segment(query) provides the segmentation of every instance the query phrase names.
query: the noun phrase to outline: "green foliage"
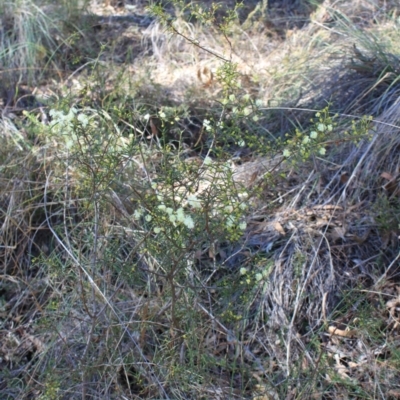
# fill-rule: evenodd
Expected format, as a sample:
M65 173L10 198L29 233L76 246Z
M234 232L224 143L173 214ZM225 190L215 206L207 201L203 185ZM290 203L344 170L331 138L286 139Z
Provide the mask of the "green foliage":
M309 120L312 124L310 128L306 132L302 132L298 129L295 130L295 134L291 137L288 133L286 136L289 137L284 144L284 149L283 153L284 157L290 159L294 166L299 163L307 161L310 157L315 156L321 157L326 155L328 146L332 145L336 145L349 141L357 145L364 140L372 139L371 128L372 117L368 116L363 117L358 121L351 120L351 129L342 133L336 129L337 125L335 121L338 115L332 116L327 107L315 114L315 119Z
M145 396L145 388L158 390L156 397L166 388L174 395L197 398L200 392L210 394L209 383L219 388L228 381L228 395L255 397L254 381L275 389L285 367L291 373L279 387L280 397L321 393L319 380L331 366L318 332L307 318L297 326L268 324L275 316L265 313L267 294L275 289L287 304L281 305L279 321L294 321L301 309L292 307L293 294L299 293L297 301L314 302L318 294L306 292L305 288L319 271L308 273L310 255L295 242L297 224L287 219L292 238L281 228L278 233L287 243L280 254L272 254L270 244L260 243L260 249L241 247L251 236L267 232L272 213L277 210L275 195L291 190L285 180L289 169L299 171L312 161L328 159L345 141L357 146L371 138L371 117L352 118L346 131L328 106L316 113L306 128L298 127L279 140L279 132L266 130L266 108L262 100L241 86L242 77L231 39L240 4L226 12L217 3L205 8L198 3L175 0L172 9L160 2L150 8L169 31L212 57L216 64L214 77L219 85L212 100L203 104L198 119L202 145L191 149L185 140L185 123L193 111L190 105L156 98L151 104L130 94L122 95L124 73L117 74L115 88L107 93L99 56L93 61L82 90L58 103L49 102L49 124L43 122L38 111L25 112L22 121L25 137L10 139L38 163L22 181L29 182L41 178L39 189L26 189L26 202L5 209L2 228L11 220L16 239L5 250L20 248L28 232L46 230L53 239L29 254L29 274L38 271L45 290L28 289L44 300L40 307L39 329L49 331L56 325L59 342L69 351L68 357L53 345L57 372L71 365L77 367L69 382L82 388L82 397L91 396L84 391L109 377L112 387L118 384L115 370L120 371L129 396ZM263 174L262 185L235 180L236 164L247 162L243 154L256 159L261 156L280 160ZM226 42L227 55L218 53L180 29L182 19L216 30ZM350 322L366 337L379 344L383 339L382 323L373 320L373 309L368 302L361 302L358 319ZM65 397L66 389L44 366L52 364L45 361L35 364L35 380L41 381L41 400ZM29 52L33 67L55 62L56 43L44 40L50 29L48 24L44 36L31 34L31 39L37 40L35 52ZM395 199L376 199L376 221L382 230L398 230L398 220L390 217L399 210ZM68 47L80 49L81 36L70 23L71 32L60 40ZM3 147L1 171L17 177L18 165L9 165L8 144ZM360 389L334 372L328 385L347 385L355 392ZM21 234L25 222L18 220L22 205L36 210L27 213L30 226ZM68 18L77 17L81 9L79 3L65 3ZM262 0L247 20L252 23L258 13L265 14L268 2ZM73 51L68 64L71 68L86 61L81 53ZM17 48L5 50L2 55L5 66ZM46 16L38 13L36 27L45 28ZM351 306L345 303L337 316L347 315ZM313 263L326 249L319 245ZM3 204L13 198L6 189ZM101 101L95 97L93 88L99 88ZM146 79L151 82L151 72L146 70ZM78 350L68 348L74 340ZM24 4L17 1L11 11ZM313 247L314 237L311 231L309 241ZM394 353L393 366L397 363L398 355ZM162 377L157 387L157 373ZM262 206L252 213L257 203Z
M59 382L53 378L50 378L45 384L44 392L37 398L40 400L57 400L61 398L58 394L60 386Z

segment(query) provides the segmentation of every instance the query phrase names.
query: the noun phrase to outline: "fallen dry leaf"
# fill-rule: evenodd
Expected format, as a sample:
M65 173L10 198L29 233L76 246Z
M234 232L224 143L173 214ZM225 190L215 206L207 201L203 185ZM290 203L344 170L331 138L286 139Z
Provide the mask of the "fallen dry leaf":
M353 337L356 335L357 331L348 329L344 330L339 329L333 326L328 327L328 331L330 334L339 336L344 337Z
M349 173L347 172L343 172L340 177L340 182L343 184L347 183L349 179Z
M359 364L351 361L349 361L348 364L349 368L354 368L359 366Z
M394 179L394 178L391 174L387 172L383 172L380 176L385 179L390 181Z
M281 224L277 221L275 221L273 225L273 226L277 232L278 231L281 235L285 235L286 233L284 229Z
M379 176L389 181L387 183L383 185L383 189L387 191L389 195L397 194L399 189L399 187L397 179L399 177L391 175L390 173L384 172Z
M348 368L344 366L341 362L340 356L336 354L334 357L336 362L335 368L337 372L342 378L350 380L354 380L348 375Z
M337 226L333 228L331 233L327 236L334 241L341 239L344 241L346 240L345 235L347 231L345 227L339 227Z

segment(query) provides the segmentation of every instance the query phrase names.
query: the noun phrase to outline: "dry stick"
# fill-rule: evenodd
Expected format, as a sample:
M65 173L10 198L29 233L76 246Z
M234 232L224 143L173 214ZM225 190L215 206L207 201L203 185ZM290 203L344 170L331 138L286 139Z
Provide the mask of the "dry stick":
M95 330L97 319L99 314L96 314L96 309L94 309L94 312L90 311L87 302L83 285L82 269L79 269L81 293L81 298L83 306L87 314L91 319L92 321L85 348L82 354L81 359L83 363L88 353L90 344ZM68 198L67 196L69 184L69 175L70 174L66 173L65 186L65 199L63 212L64 222L64 229L66 241L69 248L72 248L69 238L66 221L67 221L67 208ZM88 381L88 377L86 372L82 372L82 400L86 400ZM93 253L96 254L97 250L97 230L98 222L97 203L95 203L95 240ZM95 304L95 292L93 288L93 304ZM94 277L94 266L92 261L92 274ZM45 205L45 211L47 208ZM93 262L93 255L92 260Z
M115 316L120 324L123 326L123 322L116 311L107 298L94 281L92 277L69 248L68 248L55 231L52 226L50 220L47 210L47 193L51 172L46 178L46 184L44 190L44 208L46 219L48 225L50 230L57 241L61 246L67 253L87 278L93 289L104 301L111 311ZM153 377L161 391L167 400L170 399L160 381L150 367L149 363L137 342L127 328L125 328L125 331L135 346L140 356L144 361L144 365L148 365L147 366L149 370L149 375Z
M81 366L83 367L83 363L88 353L90 344L92 341L96 325L97 319L97 315L94 315L92 319L92 323L91 325L89 334L87 339L85 348L81 357ZM86 400L87 396L87 392L88 382L89 378L87 373L84 368L81 369L83 369L82 374L82 400Z
M92 322L84 351L81 358L83 363L88 353L90 344L92 340L94 334L97 321L99 315L96 311L95 291L93 288L93 313L91 312L87 313L92 320ZM95 267L97 263L98 232L98 222L99 218L98 207L98 201L95 194L94 205L95 211L94 234L94 240L91 263L92 265L92 276L95 276ZM82 400L86 400L86 392L89 378L86 372L82 372ZM83 286L82 289L83 302L86 307L87 312L89 311L86 303L85 303Z
M185 35L177 30L172 24L173 23L169 23L168 25L173 32L179 36L180 36L186 40L191 44L199 48L216 57L225 62L231 62L231 60L229 60L213 51L199 44L198 40L192 39L190 38Z

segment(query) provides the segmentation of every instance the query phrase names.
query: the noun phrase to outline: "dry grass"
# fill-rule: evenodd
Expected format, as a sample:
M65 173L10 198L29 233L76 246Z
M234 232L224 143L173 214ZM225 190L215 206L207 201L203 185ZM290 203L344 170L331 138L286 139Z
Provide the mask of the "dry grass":
M399 131L398 8L395 2L363 1L320 2L318 7L302 9L288 3L287 25L272 1L268 20L244 30L242 24L233 25L227 38L214 26L205 27L183 15L174 24L174 35L137 4L133 19L130 9L91 6L92 19L81 18L87 30L77 30L85 42L58 39L67 49L79 48L79 62L74 66L67 51L65 58L49 44L48 81L34 81L32 90L51 94L48 107L43 102L30 108L31 118L21 113L21 103L4 101L1 124L3 143L0 153L0 390L4 399L38 399L213 398L301 399L352 398L390 399L399 397L398 307L399 291ZM241 237L232 239L217 223L200 221L196 237L155 234L150 221L132 217L141 206L159 219L155 193L192 191L214 204L233 187L255 194L246 213L247 228ZM327 155L293 163L282 158L282 146L254 151L208 135L202 120L220 121L227 113L248 143L253 134L261 143L313 125L309 118L327 104L340 115L326 146ZM68 136L58 136L48 131L48 108L75 106L98 123L93 137L83 130L76 147L69 147ZM232 91L240 102L246 94L262 102L257 119L234 120L232 110L221 105L225 87L217 72L223 63L220 56L237 64L239 86ZM363 134L358 145L343 139L342 134L364 115L374 115L371 124L353 126ZM229 173L204 163L206 153L217 163L219 155L229 159ZM171 128L165 128L160 111L181 117ZM18 73L32 66L15 61ZM101 39L108 43L93 57ZM136 145L121 152L132 137Z

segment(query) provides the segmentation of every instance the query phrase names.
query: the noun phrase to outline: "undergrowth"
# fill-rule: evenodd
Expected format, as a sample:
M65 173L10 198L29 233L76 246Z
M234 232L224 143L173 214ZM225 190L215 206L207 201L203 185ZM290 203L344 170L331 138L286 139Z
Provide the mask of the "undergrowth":
M160 2L147 9L137 0L135 7L65 2L50 3L21 0L3 4L0 56L3 92L0 161L0 260L0 390L4 399L147 398L177 399L394 398L398 395L398 211L398 88L396 3L364 2L364 20L355 19L357 8L347 3L315 2L304 8L286 1L286 26L274 2L254 2L254 7L236 2L230 7L179 1ZM134 55L126 51L127 43L136 43L139 36L141 52Z

